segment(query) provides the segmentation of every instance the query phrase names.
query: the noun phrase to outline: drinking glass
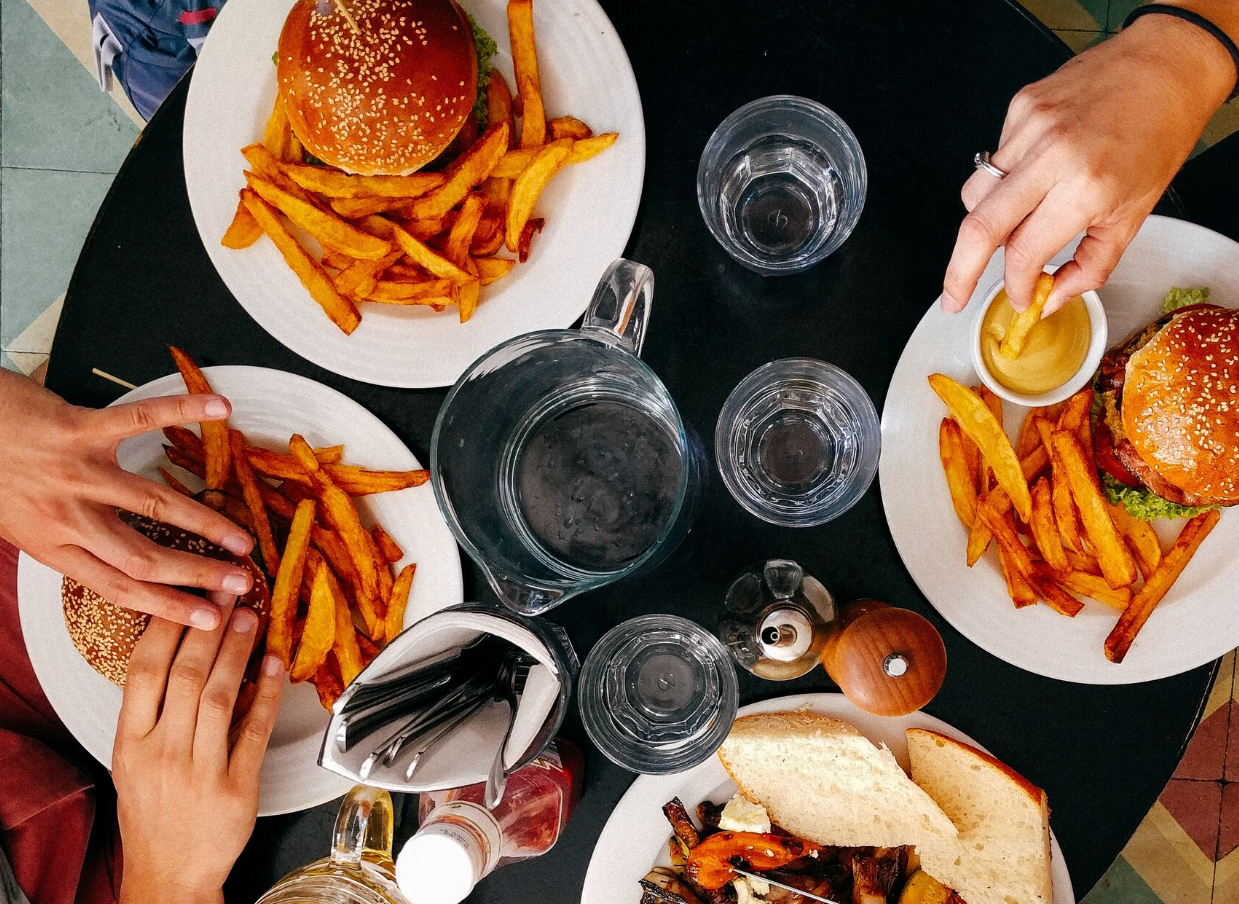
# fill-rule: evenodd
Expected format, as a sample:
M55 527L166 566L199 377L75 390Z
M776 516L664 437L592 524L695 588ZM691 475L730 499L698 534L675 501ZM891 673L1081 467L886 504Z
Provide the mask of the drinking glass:
M730 114L709 138L700 162L697 184L698 200L707 227L728 253L747 268L769 275L799 272L815 265L838 248L852 232L864 205L867 181L864 158L855 135L837 114L815 100L789 95L776 95L753 101Z
M645 266L620 259L604 274L580 329L533 332L501 344L474 363L451 389L438 415L431 442L431 469L436 499L456 539L485 572L492 587L507 606L525 615L539 614L578 593L608 583L665 557L686 533L696 512L705 453L685 426L666 387L639 357L652 299L653 273Z
M738 684L732 660L716 636L690 620L668 615L652 615L633 618L608 631L590 652L579 676L579 709L589 739L613 762L632 771L649 774L668 774L686 770L712 756L727 735L737 714Z
M881 433L876 410L863 388L848 373L830 364L810 358L790 358L773 361L752 372L736 387L725 402L716 426L715 451L720 474L733 497L749 512L770 523L794 527L816 526L842 515L862 497L876 474L880 451Z

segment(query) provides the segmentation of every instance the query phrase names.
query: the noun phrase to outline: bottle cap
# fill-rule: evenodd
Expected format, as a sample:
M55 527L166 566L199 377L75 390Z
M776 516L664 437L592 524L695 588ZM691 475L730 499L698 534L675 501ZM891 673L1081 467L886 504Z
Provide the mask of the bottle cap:
M427 828L410 838L398 855L396 862L396 879L401 891L412 904L459 904L467 898L480 878L485 867L484 859L475 842L467 834L452 826L435 825Z

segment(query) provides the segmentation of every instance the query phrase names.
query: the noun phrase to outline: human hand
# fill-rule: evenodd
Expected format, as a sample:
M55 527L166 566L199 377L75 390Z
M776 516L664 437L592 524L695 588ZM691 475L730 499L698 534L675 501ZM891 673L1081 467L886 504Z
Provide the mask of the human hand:
M241 681L256 638L257 617L247 608L232 609L229 599L216 596L228 620L213 631L190 630L154 617L131 655L112 762L124 859L120 904L161 904L170 900L192 904L221 901L223 883L252 832L257 813L259 772L276 717L283 684L283 668L277 656L264 656L255 699L230 740L230 727Z
M74 407L22 376L0 369L0 436L5 438L6 465L0 469L0 536L44 564L75 579L116 604L208 630L218 625L220 617L216 605L175 587L193 587L239 595L248 591L253 578L242 566L162 548L119 520L117 508L186 529L236 554L248 554L254 540L228 519L163 485L124 471L117 463L116 450L122 440L168 426L227 418L231 408L220 396L177 395L98 410Z
M1120 34L1076 57L1050 76L1021 90L1012 100L992 163L1009 174L1001 180L979 169L966 183L961 193L967 210L944 280L943 308L953 313L964 309L995 249L1005 245L1005 286L1014 308L1024 310L1031 301L1036 279L1046 263L1083 230L1085 234L1072 260L1057 271L1055 287L1045 309L1048 314L1079 293L1101 286L1197 141L1209 119L1235 82L1235 68L1223 46L1196 26L1165 15L1149 15L1138 20Z

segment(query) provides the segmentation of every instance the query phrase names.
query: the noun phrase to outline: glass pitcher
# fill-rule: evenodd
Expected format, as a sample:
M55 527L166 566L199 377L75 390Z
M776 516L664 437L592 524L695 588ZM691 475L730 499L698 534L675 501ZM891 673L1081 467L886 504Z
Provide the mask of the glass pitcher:
M343 800L335 822L330 856L291 872L260 898L257 904L409 904L396 885L392 855L393 835L393 808L389 792L358 785Z
M689 529L699 497L704 457L700 444L685 426L666 387L639 357L652 301L653 273L641 264L619 259L604 273L579 330L552 330L525 334L496 347L473 364L451 389L438 415L431 443L431 468L437 501L457 540L486 573L493 589L510 608L527 615L539 614L578 593L611 582L667 555Z

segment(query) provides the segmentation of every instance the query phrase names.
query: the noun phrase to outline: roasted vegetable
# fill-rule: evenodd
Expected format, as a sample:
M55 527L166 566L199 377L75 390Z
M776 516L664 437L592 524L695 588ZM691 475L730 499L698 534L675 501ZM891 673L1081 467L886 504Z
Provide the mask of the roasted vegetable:
M733 866L757 872L779 868L799 859L823 850L821 846L796 838L766 833L732 832L719 832L703 840L691 850L685 874L704 889L721 888L734 878Z

